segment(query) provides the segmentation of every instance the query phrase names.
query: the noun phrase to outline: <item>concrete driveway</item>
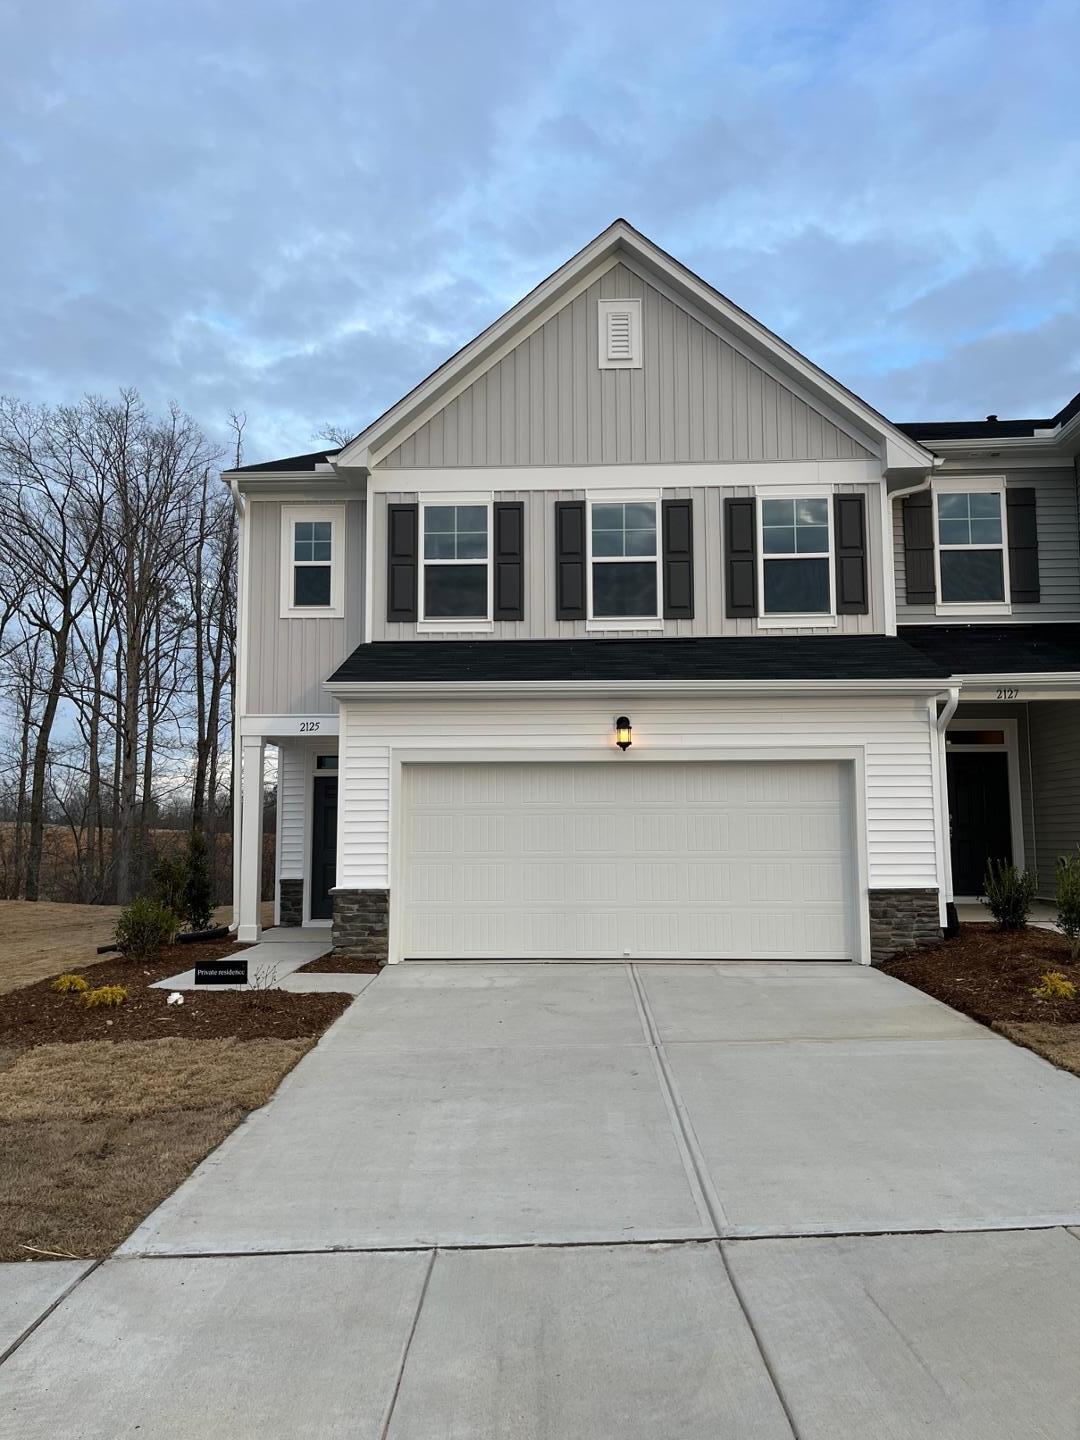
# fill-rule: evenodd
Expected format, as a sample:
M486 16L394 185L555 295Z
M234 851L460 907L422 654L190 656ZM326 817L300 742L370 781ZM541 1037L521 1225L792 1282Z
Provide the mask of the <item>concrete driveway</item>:
M1078 1436L1080 1323L1080 1217L1080 1084L884 974L848 965L401 965L380 976L279 1089L106 1263L80 1280L0 1367L0 1432L29 1437L183 1436L600 1437L967 1437Z

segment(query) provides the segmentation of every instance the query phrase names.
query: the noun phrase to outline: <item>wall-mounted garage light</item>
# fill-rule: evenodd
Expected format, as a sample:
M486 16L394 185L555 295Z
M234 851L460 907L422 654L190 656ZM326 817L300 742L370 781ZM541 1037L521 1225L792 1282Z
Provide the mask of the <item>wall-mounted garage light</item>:
M616 719L615 724L616 743L621 750L625 752L632 743L632 732L630 720L625 716L621 716Z

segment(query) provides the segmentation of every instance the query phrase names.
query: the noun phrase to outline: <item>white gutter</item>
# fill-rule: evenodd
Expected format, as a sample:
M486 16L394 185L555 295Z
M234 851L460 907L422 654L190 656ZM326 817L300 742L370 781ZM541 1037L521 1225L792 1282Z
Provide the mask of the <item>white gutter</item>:
M773 696L819 694L912 694L941 695L941 677L935 679L865 680L728 680L724 679L658 680L629 679L625 680L413 681L326 681L324 687L332 697L341 700L430 697L463 697L508 698L569 696L588 697L669 694L725 695L769 694Z
M242 518L244 513L244 501L241 495L237 478L234 476L227 477L223 475L222 477L228 485L234 506L234 510L238 520Z

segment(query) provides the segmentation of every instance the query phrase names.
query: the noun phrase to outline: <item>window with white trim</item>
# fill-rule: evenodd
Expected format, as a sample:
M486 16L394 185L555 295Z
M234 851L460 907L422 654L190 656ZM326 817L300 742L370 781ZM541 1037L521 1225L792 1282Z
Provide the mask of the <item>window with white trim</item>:
M590 619L659 619L660 581L660 561L657 530L658 505L655 501L604 501L590 501Z
M767 615L829 615L833 614L831 542L831 507L828 497L760 498L762 572L762 614Z
M283 617L337 618L343 614L343 578L344 512L341 506L323 507L299 505L282 507L281 528L282 545L281 566L281 613Z
M1008 602L1008 568L1005 561L1004 495L1002 486L996 485L992 488L935 490L938 590L942 605L977 605Z
M491 614L491 583L489 557L491 506L486 503L424 503L422 507L422 550L421 621L488 621Z

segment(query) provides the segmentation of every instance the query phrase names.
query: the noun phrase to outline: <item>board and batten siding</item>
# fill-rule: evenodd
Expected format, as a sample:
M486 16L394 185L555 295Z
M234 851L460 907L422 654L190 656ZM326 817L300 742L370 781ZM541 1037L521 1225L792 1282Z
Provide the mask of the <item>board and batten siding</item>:
M525 465L556 465L867 458L872 452L718 335L685 305L676 303L622 262L610 268L379 461L382 469ZM600 370L598 363L598 300L638 298L642 301L643 365L638 369Z
M1055 887L1055 866L1060 855L1075 854L1080 841L1080 701L1031 702L1028 708L1035 835L1035 855L1042 894L1052 897Z
M938 863L933 750L936 742L925 699L910 696L794 698L672 696L669 700L627 697L620 703L594 698L461 699L451 700L343 702L341 709L338 886L347 889L387 888L391 883L391 747L406 761L408 751L471 751L476 758L497 751L520 751L523 759L535 759L538 751L595 749L602 763L622 763L610 753L612 720L620 704L631 715L634 732L633 764L645 762L650 747L677 750L730 746L732 760L743 750L773 747L861 747L865 755L865 808L870 888L938 888Z
M1080 621L1080 528L1078 524L1078 481L1071 467L1006 471L1006 487L1034 487L1036 491L1036 520L1039 552L1040 602L1033 604L1013 604L1011 614L992 614L994 624L1069 621ZM899 624L959 624L978 618L976 612L937 614L934 605L911 605L907 602L902 500L893 501L894 558L897 592L897 620ZM942 471L935 477L950 484L962 480L964 472ZM1004 473L990 464L984 473L990 475Z
M333 714L337 705L327 694L322 683L363 639L363 502L352 495L345 503L344 620L312 617L281 618L281 500L249 499L246 520L248 527L246 637L246 715Z
M419 634L416 624L386 621L386 504L417 502L421 491L376 492L373 507L374 558L378 571L373 597L372 640L397 641L413 639L569 639L610 634L626 638L659 633L656 631L599 630L597 621L561 621L556 618L555 579L555 502L586 499L586 489L498 491L495 498L524 503L526 571L524 617L522 621L495 621L491 630L460 632L444 630ZM686 486L662 488L663 498L691 498L694 502L694 562L695 614L692 620L664 620L663 634L670 637L743 636L759 633L757 620L726 617L723 606L724 586L722 531L723 498L753 495L752 487ZM867 544L870 602L868 614L837 616L837 625L826 628L799 627L795 634L870 634L886 632L882 567L881 511L877 484L842 483L835 486L836 493L862 493L866 498ZM786 633L769 625L768 634Z

